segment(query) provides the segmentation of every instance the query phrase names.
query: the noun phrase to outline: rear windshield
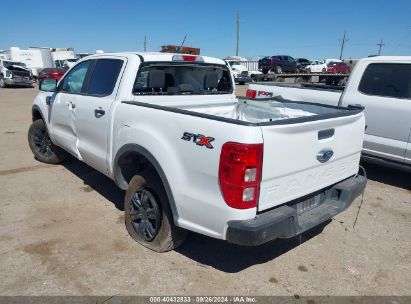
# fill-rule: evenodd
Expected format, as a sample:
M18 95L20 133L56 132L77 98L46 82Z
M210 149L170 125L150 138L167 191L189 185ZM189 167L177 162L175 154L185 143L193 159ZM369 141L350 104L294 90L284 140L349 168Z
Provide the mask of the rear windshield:
M138 72L134 85L133 92L136 95L171 95L202 94L231 94L233 91L231 75L227 67L223 65L202 64L194 63L190 64L184 63L150 63L142 66Z

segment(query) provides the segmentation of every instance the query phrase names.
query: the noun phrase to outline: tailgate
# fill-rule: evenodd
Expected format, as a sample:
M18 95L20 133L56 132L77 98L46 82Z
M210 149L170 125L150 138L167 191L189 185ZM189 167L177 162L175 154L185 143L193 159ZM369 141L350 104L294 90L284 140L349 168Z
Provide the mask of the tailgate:
M358 171L363 141L365 123L363 113L358 113L353 115L293 124L261 126L264 140L263 168L258 209L260 211L271 208L295 199L299 198L336 183L357 173ZM332 150L333 154L329 160L325 161L331 153L325 153Z

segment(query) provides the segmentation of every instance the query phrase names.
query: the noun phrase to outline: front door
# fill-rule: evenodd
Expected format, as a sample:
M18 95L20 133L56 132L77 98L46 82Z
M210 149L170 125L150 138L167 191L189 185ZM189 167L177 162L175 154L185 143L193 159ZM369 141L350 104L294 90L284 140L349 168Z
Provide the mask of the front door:
M81 93L86 76L90 66L90 60L79 63L60 81L57 91L51 104L50 119L51 126L50 129L51 130L50 134L51 138L54 143L75 156L79 157L77 145L76 116L76 109L77 99Z
M120 75L121 75L124 63L124 59L120 58L118 59L109 58L94 60L91 71L88 83L85 89L85 94L78 96L76 104L76 125L78 144L78 150L83 161L103 173L107 172L108 139L111 122L110 117L110 111L114 101L116 98Z

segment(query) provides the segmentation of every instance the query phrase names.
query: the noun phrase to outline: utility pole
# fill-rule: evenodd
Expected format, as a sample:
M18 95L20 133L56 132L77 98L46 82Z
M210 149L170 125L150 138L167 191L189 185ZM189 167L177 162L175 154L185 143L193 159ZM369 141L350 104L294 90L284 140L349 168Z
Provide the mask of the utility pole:
M144 41L144 52L148 51L147 50L147 43L146 36L145 34Z
M378 47L379 45L378 55L382 54L381 53L381 50L383 46L385 46L385 44L384 44L382 39L381 37L380 43L377 44Z
M339 59L342 60L342 57L345 43L348 41L348 38L346 38L346 31L344 31L343 37L341 41L340 42L341 44L340 55Z
M236 22L237 28L237 32L236 49L236 56L239 56L239 40L240 24L240 18L239 11L237 11L237 18Z

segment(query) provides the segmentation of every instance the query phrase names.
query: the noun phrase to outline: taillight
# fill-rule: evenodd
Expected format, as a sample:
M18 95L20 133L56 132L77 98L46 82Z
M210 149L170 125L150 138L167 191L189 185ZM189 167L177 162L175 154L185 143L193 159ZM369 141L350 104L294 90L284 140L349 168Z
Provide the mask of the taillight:
M224 199L227 205L233 208L240 209L246 209L256 207L259 195L259 188L261 180L262 170L263 148L263 144L244 144L231 142L227 142L223 146L221 151L219 169L219 182L221 191Z
M246 97L248 98L255 99L256 97L256 90L247 89L246 92Z
M273 65L274 64L274 60L272 59L269 60L269 65Z
M172 58L173 61L177 61L192 62L204 62L204 60L201 56L189 55L174 55Z

